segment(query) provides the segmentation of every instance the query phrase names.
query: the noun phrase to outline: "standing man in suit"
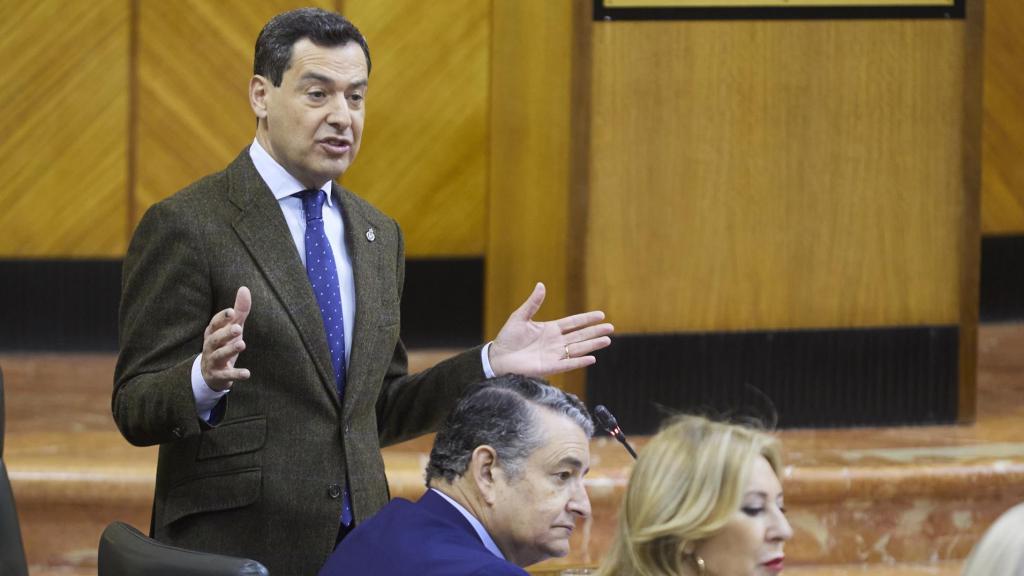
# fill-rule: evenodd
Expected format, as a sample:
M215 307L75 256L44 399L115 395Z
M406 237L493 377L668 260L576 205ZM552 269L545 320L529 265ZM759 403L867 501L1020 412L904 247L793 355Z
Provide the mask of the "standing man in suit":
M467 392L443 424L436 437L427 468L427 492L415 503L395 498L374 517L357 527L338 547L320 572L320 576L344 576L348 574L371 574L377 576L528 576L523 567L569 553L569 540L577 521L590 515L590 503L582 480L589 468L589 442L594 426L583 404L575 397L534 378L509 375L489 380Z
M355 26L339 15L312 8L279 14L264 27L257 41L249 98L257 120L256 139L223 171L204 178L148 210L135 232L125 260L120 317L120 349L111 408L121 433L134 445L160 445L152 529L156 539L176 546L258 559L277 575L314 574L346 532L384 506L389 498L380 447L432 431L467 385L488 376L513 372L541 375L579 368L594 363L593 351L608 345L612 328L597 311L548 322L532 321L545 296L540 284L489 344L460 354L423 373L408 375L405 349L399 339L399 307L404 277L403 239L397 223L334 182L354 160L361 140L371 64L367 44Z

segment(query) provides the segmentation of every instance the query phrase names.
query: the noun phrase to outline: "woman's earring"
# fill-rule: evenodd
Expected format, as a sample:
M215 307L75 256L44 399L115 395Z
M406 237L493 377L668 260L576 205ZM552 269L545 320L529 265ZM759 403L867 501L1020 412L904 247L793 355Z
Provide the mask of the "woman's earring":
M706 567L705 562L701 556L695 553L691 555L697 568L699 576L706 576Z

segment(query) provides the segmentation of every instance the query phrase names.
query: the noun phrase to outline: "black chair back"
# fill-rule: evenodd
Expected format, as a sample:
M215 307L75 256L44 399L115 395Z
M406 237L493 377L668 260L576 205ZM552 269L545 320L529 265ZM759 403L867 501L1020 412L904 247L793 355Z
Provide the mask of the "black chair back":
M98 576L135 576L139 575L154 576L269 576L268 570L261 564L253 560L193 551L166 545L149 538L130 525L120 522L112 522L104 531L99 542L98 565Z

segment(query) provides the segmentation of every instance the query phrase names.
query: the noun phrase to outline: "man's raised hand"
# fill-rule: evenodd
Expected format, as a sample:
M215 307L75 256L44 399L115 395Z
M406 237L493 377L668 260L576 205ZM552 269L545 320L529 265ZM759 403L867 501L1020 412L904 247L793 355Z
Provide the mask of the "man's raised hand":
M604 313L600 311L587 312L547 322L537 322L532 319L542 305L545 295L545 286L539 282L529 297L509 318L490 346L488 358L495 375L515 373L533 376L547 376L595 364L596 360L590 353L610 345L614 327L609 323L603 323Z
M238 289L233 307L221 311L214 315L204 333L204 337L201 370L204 380L211 389L218 392L230 388L235 380L248 380L250 374L248 369L234 367L239 355L245 348L243 337L244 323L251 309L252 301L249 289L243 286Z

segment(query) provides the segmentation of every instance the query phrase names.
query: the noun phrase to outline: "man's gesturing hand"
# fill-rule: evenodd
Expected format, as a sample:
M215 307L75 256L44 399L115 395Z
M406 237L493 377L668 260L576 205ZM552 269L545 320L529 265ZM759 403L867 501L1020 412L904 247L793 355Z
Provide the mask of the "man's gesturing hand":
M597 361L590 353L610 345L614 327L609 323L601 323L604 319L604 313L600 311L587 312L548 322L536 322L532 319L542 305L545 295L545 286L539 282L530 296L509 318L491 345L488 358L495 375L514 373L532 376L545 376L588 366Z
M234 367L239 355L245 348L243 337L244 323L251 309L252 301L249 289L243 286L238 289L233 308L228 308L214 315L205 331L201 367L202 376L209 387L218 392L230 388L235 380L247 380L250 374L248 369Z

